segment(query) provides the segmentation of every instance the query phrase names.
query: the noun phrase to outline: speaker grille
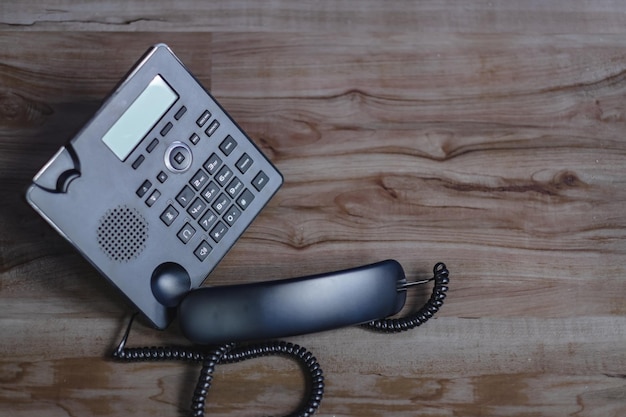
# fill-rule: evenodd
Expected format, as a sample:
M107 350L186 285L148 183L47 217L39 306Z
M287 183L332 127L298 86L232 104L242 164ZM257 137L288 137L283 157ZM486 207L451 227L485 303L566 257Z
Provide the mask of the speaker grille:
M100 220L98 230L98 242L101 248L107 255L112 260L120 262L126 262L135 258L143 251L148 235L148 227L144 218L136 209L125 206L119 206L115 208L108 210Z

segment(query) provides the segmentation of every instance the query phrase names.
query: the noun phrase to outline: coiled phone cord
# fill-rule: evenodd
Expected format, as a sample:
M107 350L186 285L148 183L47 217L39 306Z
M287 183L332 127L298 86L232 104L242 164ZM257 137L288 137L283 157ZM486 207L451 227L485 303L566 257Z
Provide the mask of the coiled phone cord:
M192 400L192 417L204 417L205 400L212 383L214 369L218 364L227 363L234 363L250 359L266 356L276 355L289 357L296 360L305 369L308 376L308 398L297 411L289 415L289 417L308 417L313 415L320 405L324 389L324 381L323 372L315 356L305 348L298 345L282 341L271 341L248 345L239 345L235 343L229 343L216 347L210 347L203 349L196 347L173 346L157 347L124 348L129 335L134 315L127 328L125 335L113 354L114 359L126 362L176 360L202 363L202 367Z
M233 363L264 356L276 355L289 357L296 360L307 373L308 396L299 409L285 417L311 417L320 406L324 391L324 381L323 372L317 360L310 351L298 345L282 341L269 341L256 344L243 344L229 343L216 347L172 346L158 347L125 348L135 315L132 318L120 343L113 353L113 359L127 362L177 360L202 363L202 367L192 400L192 417L203 417L206 398L212 382L214 369L218 364ZM427 280L406 284L398 289L402 291L412 285L434 281L433 292L424 306L414 314L400 318L375 320L362 325L363 327L371 330L389 333L405 331L421 325L430 319L442 306L448 290L449 273L444 263L437 263L433 269L433 277Z

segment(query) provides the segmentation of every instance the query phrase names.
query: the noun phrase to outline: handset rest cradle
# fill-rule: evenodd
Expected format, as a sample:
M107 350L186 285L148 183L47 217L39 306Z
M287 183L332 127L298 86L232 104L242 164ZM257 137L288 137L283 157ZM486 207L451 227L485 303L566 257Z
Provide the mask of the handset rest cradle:
M407 283L402 265L394 260L386 260L381 262L342 271L297 278L239 285L204 287L190 291L180 302L178 314L181 330L188 339L197 344L215 344L248 340L267 339L317 332L347 326L364 323L398 313L406 302L406 291L397 290Z

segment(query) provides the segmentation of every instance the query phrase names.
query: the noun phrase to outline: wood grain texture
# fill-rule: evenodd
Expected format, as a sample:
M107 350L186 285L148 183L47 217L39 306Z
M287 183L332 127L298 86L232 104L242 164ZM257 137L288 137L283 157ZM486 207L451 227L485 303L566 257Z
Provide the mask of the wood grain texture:
M512 2L505 0L432 0L424 1L402 0L359 0L290 1L286 0L219 0L215 1L183 0L176 1L154 0L150 2L115 0L95 4L73 0L57 0L45 3L35 0L22 0L18 2L0 2L0 28L7 30L18 29L23 30L162 31L279 32L377 32L384 31L439 32L454 31L459 32L594 33L622 33L626 20L626 12L619 0L598 0L594 1L576 0L526 0L522 2Z
M78 254L26 206L21 195L35 172L96 110L100 102L149 44L166 41L286 176L284 186L210 277L211 284L245 282L312 274L395 257L412 277L427 277L435 261L446 261L453 279L446 305L433 321L412 332L389 336L352 328L289 339L314 351L325 372L327 389L319 416L543 416L616 417L626 415L626 214L626 57L621 26L625 9L617 2L525 2L514 9L513 3L432 1L411 9L408 2L390 2L384 11L368 0L349 23L347 15L353 3L272 2L269 8L250 2L211 3L212 13L191 13L191 4L159 5L148 20L137 2L100 4L99 8L77 7L61 0L39 12L29 1L0 5L0 60L0 316L0 416L51 416L186 415L199 368L181 363L120 364L106 359L122 333L130 308ZM295 364L275 357L219 367L205 412L213 416L282 415L296 407L305 383ZM174 328L161 333L136 325L128 344L135 346L184 343ZM406 311L419 306L429 294L427 288L411 292ZM522 25L535 34L515 33ZM421 24L410 34L408 22ZM505 25L508 33L494 33Z

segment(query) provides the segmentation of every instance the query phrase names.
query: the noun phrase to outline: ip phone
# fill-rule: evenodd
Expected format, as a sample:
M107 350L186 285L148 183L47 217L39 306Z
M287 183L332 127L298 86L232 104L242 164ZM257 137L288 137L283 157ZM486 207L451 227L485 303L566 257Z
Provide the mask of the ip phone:
M46 163L35 176L26 194L27 202L119 290L152 326L164 330L177 315L183 335L196 344L222 346L212 353L172 350L160 351L124 349L128 331L115 354L118 359L164 359L211 360L212 366L232 354L235 359L274 353L296 356L310 370L316 390L302 415L313 413L321 400L321 371L310 354L297 346L280 344L237 351L233 342L270 339L365 323L369 329L396 332L419 326L435 314L444 301L449 273L442 263L435 265L433 279L408 284L402 266L393 259L342 271L285 280L198 288L282 185L284 177L220 105L192 75L166 44L151 47L127 74L88 123ZM426 305L409 317L389 319L404 307L407 286L434 280L433 292ZM202 390L196 408L201 411L206 390ZM213 368L205 366L204 379L209 378Z

